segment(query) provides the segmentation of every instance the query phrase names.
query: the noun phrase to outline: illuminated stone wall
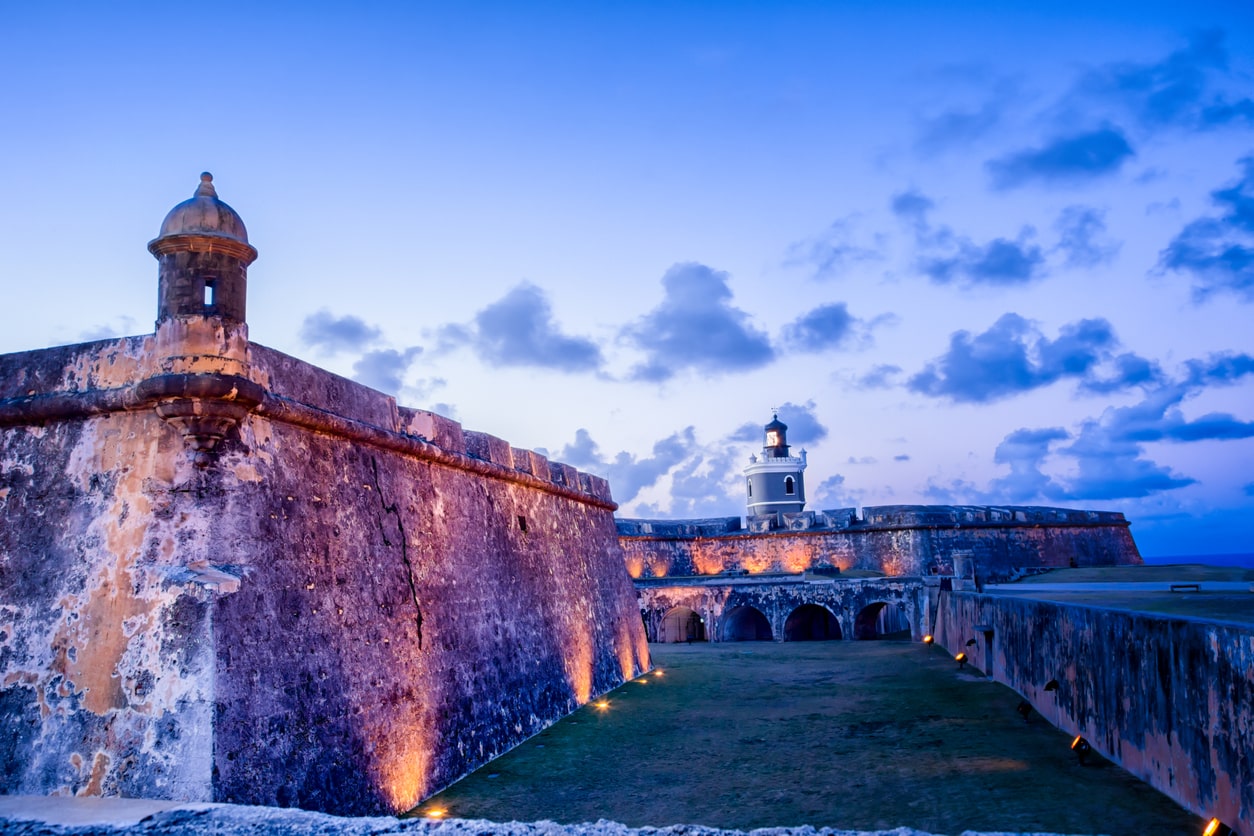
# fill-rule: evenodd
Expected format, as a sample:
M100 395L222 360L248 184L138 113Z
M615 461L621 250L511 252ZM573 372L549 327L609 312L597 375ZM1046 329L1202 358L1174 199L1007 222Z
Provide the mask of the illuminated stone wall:
M229 363L184 357L175 376L149 336L0 356L0 793L68 793L292 805L340 813L395 812L407 807L650 665L641 620L617 541L607 483L427 412L400 409L386 396L254 343ZM226 436L210 454L192 450L206 413L225 417Z
M738 518L711 520L618 520L618 529L629 573L635 578L704 575L738 571L795 573L818 568L869 569L892 575L953 574L953 554L969 555L980 580L1005 579L1024 569L1076 566L1141 564L1141 559L1122 513L1010 506L880 506L865 508L859 520L852 509L784 515L785 527L742 531Z
M937 643L952 652L966 649L974 665L1024 695L1042 716L1072 735L1084 735L1096 751L1205 818L1216 817L1243 833L1254 833L1254 659L1254 627L975 593L941 593L935 635ZM1057 690L1044 690L1049 680L1057 680Z

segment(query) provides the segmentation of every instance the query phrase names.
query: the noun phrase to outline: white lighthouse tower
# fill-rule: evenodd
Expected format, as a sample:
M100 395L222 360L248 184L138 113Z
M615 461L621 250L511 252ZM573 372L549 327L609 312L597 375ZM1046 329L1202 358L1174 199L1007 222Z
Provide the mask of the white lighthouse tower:
M787 427L775 414L771 422L764 426L765 440L761 456L751 455L750 462L745 469L748 512L749 516L799 512L804 509L805 499L803 474L806 467L806 451L802 449L799 456L790 456L786 437Z

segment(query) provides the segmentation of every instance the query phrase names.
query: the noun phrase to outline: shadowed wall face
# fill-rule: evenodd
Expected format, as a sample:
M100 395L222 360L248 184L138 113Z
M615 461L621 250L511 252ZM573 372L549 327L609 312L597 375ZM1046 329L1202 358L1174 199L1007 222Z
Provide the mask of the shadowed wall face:
M1024 695L1043 716L1069 733L1084 736L1096 750L1204 818L1214 816L1243 832L1254 832L1254 724L1254 630L1248 627L1075 605L968 593L942 593L935 630L936 641L953 653L966 649L974 664ZM1045 690L1051 679L1057 682L1057 689Z

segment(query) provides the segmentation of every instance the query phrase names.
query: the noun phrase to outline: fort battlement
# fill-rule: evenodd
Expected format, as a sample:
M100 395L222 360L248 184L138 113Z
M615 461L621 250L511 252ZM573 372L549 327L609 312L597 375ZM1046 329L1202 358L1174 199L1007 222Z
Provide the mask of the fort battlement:
M1025 570L1070 566L1135 564L1142 562L1123 513L1034 506L936 506L892 505L865 507L860 518L854 508L750 516L689 520L617 519L616 525L630 575L636 578L702 575L734 571L763 572L801 572L813 569L870 569L890 575L953 574L955 555L970 558L977 577L983 580L1005 579Z

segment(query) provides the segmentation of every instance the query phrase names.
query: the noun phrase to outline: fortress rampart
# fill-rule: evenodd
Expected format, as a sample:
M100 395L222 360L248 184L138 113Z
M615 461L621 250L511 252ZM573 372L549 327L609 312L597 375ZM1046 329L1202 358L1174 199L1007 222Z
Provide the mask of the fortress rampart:
M154 334L0 356L0 793L105 795L292 806L345 814L401 812L586 702L650 668L647 645L631 583L623 570L607 482L429 412L399 408L393 398L250 341L243 318L245 267L256 256L234 211L217 200L208 174L194 198L172 210L150 248L161 264L159 319Z
M996 595L941 591L934 630L936 642L953 653L965 649L974 664L990 676L1019 692L1045 719L1072 735L1083 735L1098 752L1203 817L1214 816L1243 833L1254 832L1254 728L1249 721L1254 705L1254 630L1246 626Z
M1075 566L1140 564L1141 558L1121 513L1027 506L890 506L865 507L861 519L852 508L778 515L750 516L744 528L739 517L692 520L617 520L617 526L629 573L635 579L741 572L802 572L813 569L870 569L889 575L954 575L954 555L967 558L980 581L1002 579L1036 569Z

